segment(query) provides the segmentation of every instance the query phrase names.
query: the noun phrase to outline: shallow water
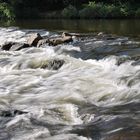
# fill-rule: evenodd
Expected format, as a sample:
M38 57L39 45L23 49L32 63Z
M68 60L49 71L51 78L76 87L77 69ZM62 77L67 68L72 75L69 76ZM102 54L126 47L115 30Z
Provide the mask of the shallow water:
M0 132L0 139L5 140L47 140L91 140L139 140L140 138L140 85L140 48L139 41L132 38L116 36L115 38L105 39L107 38L98 38L91 36L84 39L75 39L73 43L65 44L54 47L52 46L45 45L40 48L33 47L20 50L21 51L0 51ZM56 33L45 30L29 30L13 28L0 28L0 45L7 41L26 42L29 35L33 32L39 32L43 36L53 36L58 34ZM48 62L53 60L63 60L64 64L57 71L51 67L44 67Z

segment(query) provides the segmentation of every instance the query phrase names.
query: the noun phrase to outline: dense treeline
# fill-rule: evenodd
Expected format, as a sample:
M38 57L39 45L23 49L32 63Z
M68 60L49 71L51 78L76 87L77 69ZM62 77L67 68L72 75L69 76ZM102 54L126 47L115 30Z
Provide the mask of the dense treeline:
M0 0L0 18L2 19L6 18L10 19L17 18L39 18L42 14L40 13L45 13L46 18L136 18L134 17L139 18L140 16L140 1L138 0Z

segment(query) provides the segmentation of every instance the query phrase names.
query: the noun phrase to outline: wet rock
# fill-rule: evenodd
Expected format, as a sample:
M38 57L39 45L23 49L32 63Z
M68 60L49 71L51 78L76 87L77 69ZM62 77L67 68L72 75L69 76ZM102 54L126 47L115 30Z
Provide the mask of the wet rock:
M100 32L96 35L99 36L103 36L104 34L104 32Z
M29 63L27 67L33 69L41 68L42 69L48 69L57 70L64 64L64 60L59 60L53 59L55 60L42 61L38 62L36 61ZM23 69L21 64L20 69Z
M48 40L49 44L50 45L55 46L60 44L72 42L73 40L71 36L67 36L63 37L53 38Z
M63 37L62 41L65 43L68 43L73 41L72 37L70 36L67 36Z
M44 44L48 43L50 45L55 46L60 44L72 42L74 40L72 39L73 37L74 36L68 33L62 33L62 36L50 38L45 38L38 41L37 46L38 47L39 47Z
M69 33L65 32L63 32L62 35L63 38L67 36L72 37L73 35Z
M1 49L4 50L8 51L12 46L13 45L17 44L14 42L7 42L1 46Z
M20 115L28 113L29 112L26 112L18 110L4 110L0 111L0 117L13 117L17 115Z
M129 57L122 57L120 58L119 58L116 64L116 65L120 66L122 64L131 60L131 58Z
M37 46L38 47L39 47L44 44L48 43L48 38L44 38L46 39L42 39L38 41Z
M37 46L38 41L42 39L41 35L38 33L34 33L36 34L32 34L27 41L27 43L31 46Z
M83 34L75 33L71 33L63 32L62 35L62 37L70 36L73 37L84 37L91 36L91 34ZM92 36L93 36L93 35L92 34Z
M29 45L25 43L20 43L12 42L8 42L3 45L1 47L2 50L11 51L17 51L22 49L25 48L29 47Z
M57 70L63 65L65 61L63 60L53 60L49 61L47 68L48 66L48 70L49 69Z
M99 32L96 37L97 37L97 39L112 40L115 40L117 37L110 34L107 34L103 32Z
M23 43L18 43L13 45L12 45L10 49L8 50L12 51L16 51L21 50L21 49L30 47L29 44Z

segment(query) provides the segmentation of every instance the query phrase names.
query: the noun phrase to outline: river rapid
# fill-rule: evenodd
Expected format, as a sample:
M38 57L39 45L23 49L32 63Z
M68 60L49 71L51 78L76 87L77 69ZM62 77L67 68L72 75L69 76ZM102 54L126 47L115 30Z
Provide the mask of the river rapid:
M0 51L0 140L139 140L140 138L140 44L139 40L122 36L111 37L105 34L104 36L98 38L94 35L88 35L90 36L80 39L74 38L74 42L55 46L49 46L46 44L39 48L33 47L23 49L19 51ZM51 32L44 30L29 30L14 28L0 28L0 45L4 44L7 41L22 42L26 43L28 36L34 32L38 32L43 36L56 36L60 34L56 32ZM53 67L43 67L48 61L52 61L55 60L60 60L65 63L58 69L54 69Z

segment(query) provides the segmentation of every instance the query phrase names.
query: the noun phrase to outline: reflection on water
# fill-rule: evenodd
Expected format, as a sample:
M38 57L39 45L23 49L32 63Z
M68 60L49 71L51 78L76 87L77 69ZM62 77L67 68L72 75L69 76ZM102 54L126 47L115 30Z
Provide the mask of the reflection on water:
M44 29L56 31L64 31L83 32L101 32L99 31L110 33L121 35L130 36L135 36L133 37L140 36L140 29L139 24L140 26L140 20L102 20L48 20L44 19L46 20L20 20L12 23L8 22L0 22L0 26L17 26L21 28L34 29Z

